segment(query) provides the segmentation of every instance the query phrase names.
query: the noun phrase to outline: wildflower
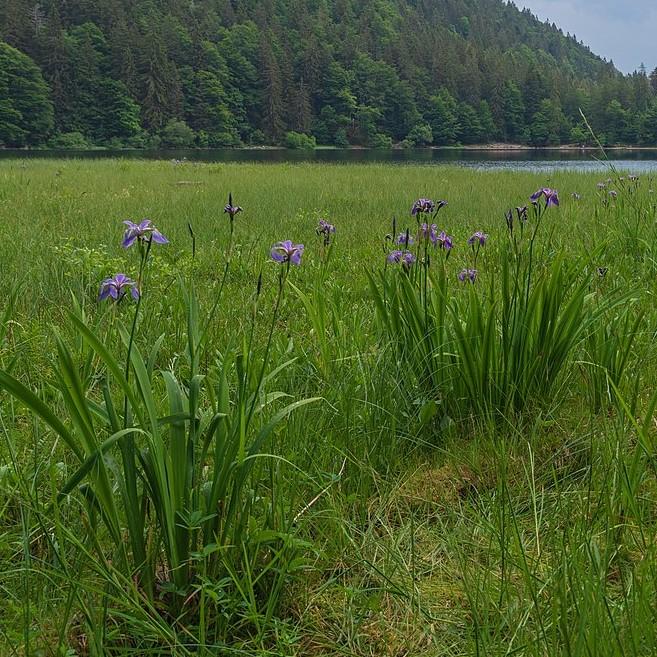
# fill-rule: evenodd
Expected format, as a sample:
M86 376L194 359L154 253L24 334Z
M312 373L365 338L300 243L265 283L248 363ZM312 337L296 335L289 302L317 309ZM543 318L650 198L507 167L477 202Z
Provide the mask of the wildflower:
M614 200L618 197L618 192L614 190L610 190L609 192L609 196Z
M486 243L489 236L481 231L476 231L468 240L467 244L474 247L476 243L480 246L484 246Z
M129 220L122 222L127 226L122 243L123 248L128 248L133 245L135 241L148 243L153 242L160 244L168 244L169 240L163 235L152 225L152 221L148 219L144 219L141 223L136 224Z
M403 245L407 247L415 242L414 238L410 235L408 231L404 233L400 233L397 238L396 245Z
M636 175L633 174L628 176L628 180L632 182L634 182L638 181L639 177L640 176Z
M448 251L453 248L453 237L447 235L445 231L441 231L437 236L436 241L437 246Z
M527 206L523 206L521 207L517 207L515 208L517 216L519 221L524 221L526 222L528 218L527 211L528 213L528 208Z
M420 227L418 233L418 237L419 241L430 240L435 246L437 241L437 228L436 224L431 224L423 223Z
M426 213L428 214L433 212L435 208L435 204L431 199L421 198L414 203L411 210L411 215L415 216L419 214Z
M271 251L271 258L275 261L281 263L290 263L296 266L300 265L304 249L304 244L295 244L289 240L285 241L279 242L272 246Z
M228 204L224 207L224 213L229 214L230 220L232 222L237 214L243 211L242 207L233 205L232 194L231 192L229 195L229 200Z
M406 270L415 263L416 259L415 255L409 251L395 250L388 255L387 260L388 264L401 264Z
M478 273L476 269L463 269L458 275L458 280L464 283L469 281L470 283L474 284L476 280Z
M324 239L324 245L328 246L330 242L330 235L336 232L335 226L324 220L320 218L316 231L317 235L323 235Z
M597 185L598 190L602 190L606 188L606 183L602 182L598 182Z
M331 224L325 220L320 218L317 229L316 229L318 234L335 233L336 229L334 225Z
M559 206L559 202L558 193L556 190L549 188L541 188L531 195L530 201L535 204L539 201L541 197L545 197L545 207Z
M578 201L581 199L581 195L578 193L577 192L573 192L572 194L572 198L576 201Z
M129 290L134 300L138 300L140 295L136 282L131 279L122 273L118 273L113 277L105 279L101 284L99 296L99 302L109 298L117 302L121 300Z

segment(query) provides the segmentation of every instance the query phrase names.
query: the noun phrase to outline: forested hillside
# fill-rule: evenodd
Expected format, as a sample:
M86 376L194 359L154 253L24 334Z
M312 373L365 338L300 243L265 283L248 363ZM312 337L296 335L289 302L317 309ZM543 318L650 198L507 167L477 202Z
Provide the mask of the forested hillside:
M2 0L0 7L0 145L218 146L249 144L332 144L340 146L441 145L502 141L540 145L587 141L589 137L579 114L580 107L604 143L657 144L657 73L625 76L561 30L499 0L40 0Z

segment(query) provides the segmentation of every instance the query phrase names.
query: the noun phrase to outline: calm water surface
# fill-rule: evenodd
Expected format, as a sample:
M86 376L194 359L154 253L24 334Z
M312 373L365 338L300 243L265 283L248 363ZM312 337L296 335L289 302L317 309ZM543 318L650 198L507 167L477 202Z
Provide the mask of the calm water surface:
M632 172L657 172L657 150L612 150L607 155L609 161L604 161L598 151L563 151L550 149L525 151L494 151L459 149L433 150L428 149L379 151L379 150L330 149L311 151L299 151L279 149L215 149L205 150L182 149L178 150L158 150L44 151L0 150L0 159L31 158L102 159L112 158L212 162L251 162L272 163L321 162L342 164L357 163L386 163L463 166L470 168L493 170L548 170L563 169L581 171L598 171L606 169L611 165L620 170Z

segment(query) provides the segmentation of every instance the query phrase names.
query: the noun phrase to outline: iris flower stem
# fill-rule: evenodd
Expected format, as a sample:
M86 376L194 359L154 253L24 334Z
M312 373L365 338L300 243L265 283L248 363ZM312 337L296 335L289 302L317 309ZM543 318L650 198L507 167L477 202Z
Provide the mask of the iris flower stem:
M146 248L141 250L141 259L137 283L139 294L131 328L130 336L126 360L125 375L127 381L129 381L131 356L135 338L137 325L143 296L142 292L145 269L152 245L152 240L148 240ZM127 428L127 424L128 400L127 395L124 395L124 428Z
M230 226L230 232L228 248L226 254L226 260L222 277L216 299L206 319L203 331L198 342L197 351L200 351L207 337L210 325L214 318L222 297L223 291L231 264L234 241L234 223L231 217ZM196 361L196 356L194 353L193 360Z
M543 209L539 206L537 206L537 220L536 225L530 240L529 257L527 273L527 277L525 301L525 308L528 306L532 276L534 244L541 222L543 215Z
M128 517L129 521L133 554L137 567L144 577L143 584L149 600L153 599L153 583L151 574L146 566L146 554L143 542L143 523L136 519L140 515L135 511L138 507L137 479L134 446L134 438L133 434L127 434L120 442L127 498L131 511ZM126 359L125 375L126 383L129 383L131 358L141 306L143 296L142 287L146 266L153 240L148 240L146 248L140 242L141 250L141 259L137 284L140 292L133 319ZM124 394L124 429L128 428L129 418L128 394Z
M278 292L268 336L265 352L262 363L256 386L254 393L254 397L246 421L246 427L250 424L256 408L269 357L275 327L286 281L290 266L290 261L288 260L284 268L281 268L279 275L279 281Z

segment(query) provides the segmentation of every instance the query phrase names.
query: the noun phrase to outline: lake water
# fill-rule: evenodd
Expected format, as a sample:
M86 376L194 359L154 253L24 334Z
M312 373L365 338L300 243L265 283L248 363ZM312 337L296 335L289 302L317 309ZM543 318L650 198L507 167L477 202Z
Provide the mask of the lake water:
M269 149L151 150L46 151L0 150L0 159L23 158L46 158L101 159L113 158L210 162L249 162L276 163L319 162L345 164L352 163L385 163L439 165L453 165L479 169L546 170L563 169L585 171L598 171L607 169L611 163L616 169L632 172L657 172L657 150L612 150L607 153L608 161L604 162L599 151L566 151L551 149L529 150L493 150L447 149L441 150L423 149L383 151L363 149L320 149L313 151L300 151L280 149Z

